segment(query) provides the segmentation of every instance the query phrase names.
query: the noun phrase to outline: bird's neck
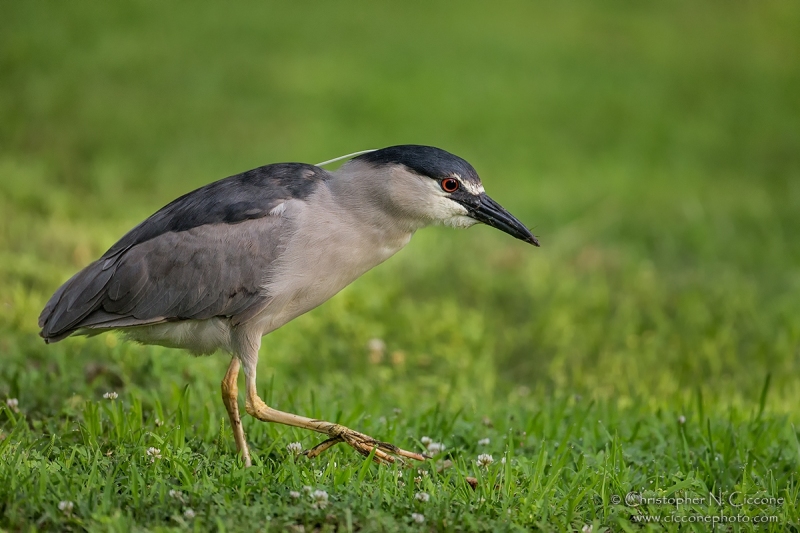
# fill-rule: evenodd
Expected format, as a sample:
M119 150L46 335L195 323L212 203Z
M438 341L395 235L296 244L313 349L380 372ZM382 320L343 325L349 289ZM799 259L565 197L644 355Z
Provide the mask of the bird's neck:
M333 179L326 182L335 203L342 211L343 216L349 217L365 231L373 231L383 234L384 238L406 240L417 230L428 224L408 215L393 202L387 183L392 179L390 175L382 175L369 167L352 169L348 173L335 174Z

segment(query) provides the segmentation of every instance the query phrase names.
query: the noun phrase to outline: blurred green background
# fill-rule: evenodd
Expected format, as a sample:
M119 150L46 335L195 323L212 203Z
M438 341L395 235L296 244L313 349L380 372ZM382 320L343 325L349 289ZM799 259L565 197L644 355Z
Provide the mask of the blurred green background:
M140 425L153 440L184 420L195 463L210 462L194 490L214 503L225 486L227 504L209 508L207 519L228 520L242 491L218 386L228 361L222 356L193 359L177 351L122 343L113 334L46 345L38 337L37 314L61 282L105 251L130 228L175 197L211 181L271 162L317 162L355 151L403 143L432 144L464 157L477 168L489 193L535 230L543 245L537 250L487 227L421 230L407 248L322 306L264 339L259 370L260 391L274 406L345 422L390 440L440 436L471 465L487 414L497 423L491 453L504 453L499 435L519 430L519 479L530 491L502 504L520 510L521 528L550 521L538 498L543 484L562 492L557 515L577 528L610 511L593 503L620 487L667 483L662 476L689 471L706 486L738 487L754 475L760 488L796 499L796 452L800 332L800 10L798 2L562 2L247 3L2 2L0 21L0 399L17 397L27 430L6 409L0 433L50 469L21 461L3 474L9 522L15 529L40 514L43 526L61 530L71 518L55 508L59 499L76 499L75 515L109 517L115 508L128 508L133 521L169 520L156 501L124 495L97 504L93 464L56 484L22 476L53 471L83 445L108 465L102 472L119 487L129 486L129 459L154 442L138 439ZM318 466L294 466L280 454L288 440L314 441L308 434L253 422L243 421L277 495L303 482ZM131 435L91 430L97 400L114 390L134 418L142 407ZM629 479L607 488L608 454L623 434ZM363 486L340 480L339 502L347 506L376 491L370 476ZM353 510L362 524L375 508L407 525L408 503ZM577 454L544 477L544 449ZM338 457L345 478L360 458L343 449ZM164 496L179 474L149 484ZM440 520L453 520L451 500L441 499ZM262 485L249 481L250 496L245 505L259 501ZM447 497L471 506L460 484ZM235 507L241 521L254 513L280 513ZM110 421L122 417L122 409L102 407ZM502 521L506 508L477 515ZM370 339L381 339L387 348L370 352ZM675 431L677 414L686 422L686 433Z
M0 291L3 357L49 361L56 353L81 351L82 341L71 340L48 349L37 340L36 316L59 283L100 254L131 227L176 196L210 181L273 161L319 161L357 150L403 143L433 144L465 157L478 169L489 192L534 229L544 246L536 250L482 226L463 233L443 228L421 231L407 249L319 309L266 340L261 358L291 374L337 371L370 375L378 370L364 365L368 338L385 338L391 351L403 350L408 374L445 381L448 375L480 376L550 392L659 399L699 388L729 400L756 396L768 372L773 373L775 407L797 406L797 361L800 332L800 78L800 11L796 3L510 3L494 9L481 3L333 4L249 3L233 7L214 4L71 3L7 2L0 33ZM135 347L136 354L155 353L192 365L178 353ZM102 357L103 338L90 341L92 358Z

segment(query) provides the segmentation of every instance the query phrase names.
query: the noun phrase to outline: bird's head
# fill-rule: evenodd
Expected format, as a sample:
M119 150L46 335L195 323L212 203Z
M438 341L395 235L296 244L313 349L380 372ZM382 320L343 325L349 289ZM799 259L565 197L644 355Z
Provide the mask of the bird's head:
M367 185L386 208L415 221L420 225L442 224L454 227L468 227L480 222L498 229L528 243L539 246L539 242L526 226L495 201L487 195L476 171L467 161L453 154L435 147L416 145L399 145L364 153L350 161L343 169L347 169L367 180L372 180Z

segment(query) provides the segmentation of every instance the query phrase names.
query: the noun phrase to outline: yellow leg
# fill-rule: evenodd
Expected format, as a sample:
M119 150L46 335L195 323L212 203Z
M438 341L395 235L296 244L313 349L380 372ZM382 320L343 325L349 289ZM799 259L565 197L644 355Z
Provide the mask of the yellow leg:
M328 435L330 438L317 446L306 452L307 457L315 457L338 442L345 442L363 455L368 456L375 450L374 458L378 462L393 463L396 456L409 458L421 461L425 460L426 456L401 449L389 443L382 442L364 434L352 430L341 425L300 416L276 410L266 405L257 394L254 376L247 375L246 408L247 413L262 421L278 423L315 431Z
M240 367L240 362L238 356L233 356L227 372L221 384L222 398L228 413L236 444L237 449L241 454L246 468L252 465L248 446L246 441L239 414L237 379Z

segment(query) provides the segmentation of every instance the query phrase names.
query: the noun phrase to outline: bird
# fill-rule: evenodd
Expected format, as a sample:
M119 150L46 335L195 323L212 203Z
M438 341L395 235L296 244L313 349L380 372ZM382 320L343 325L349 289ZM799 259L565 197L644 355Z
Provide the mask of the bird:
M242 368L245 378L245 412L256 419L317 431L328 438L304 453L311 459L341 441L380 464L426 457L337 424L280 411L268 406L257 394L256 369L262 337L325 302L364 273L388 259L406 245L417 230L437 224L463 229L482 222L538 248L539 242L529 229L487 194L474 167L464 159L437 147L418 145L401 145L359 152L319 164L279 163L263 166L207 184L172 201L124 235L99 258L71 277L50 297L39 318L40 335L49 344L73 335L93 335L116 330L132 341L187 350L197 356L220 351L232 356L221 386L222 400L228 413L237 451L247 468L253 464L239 413L237 378ZM336 171L327 171L322 165L342 159L347 159Z

